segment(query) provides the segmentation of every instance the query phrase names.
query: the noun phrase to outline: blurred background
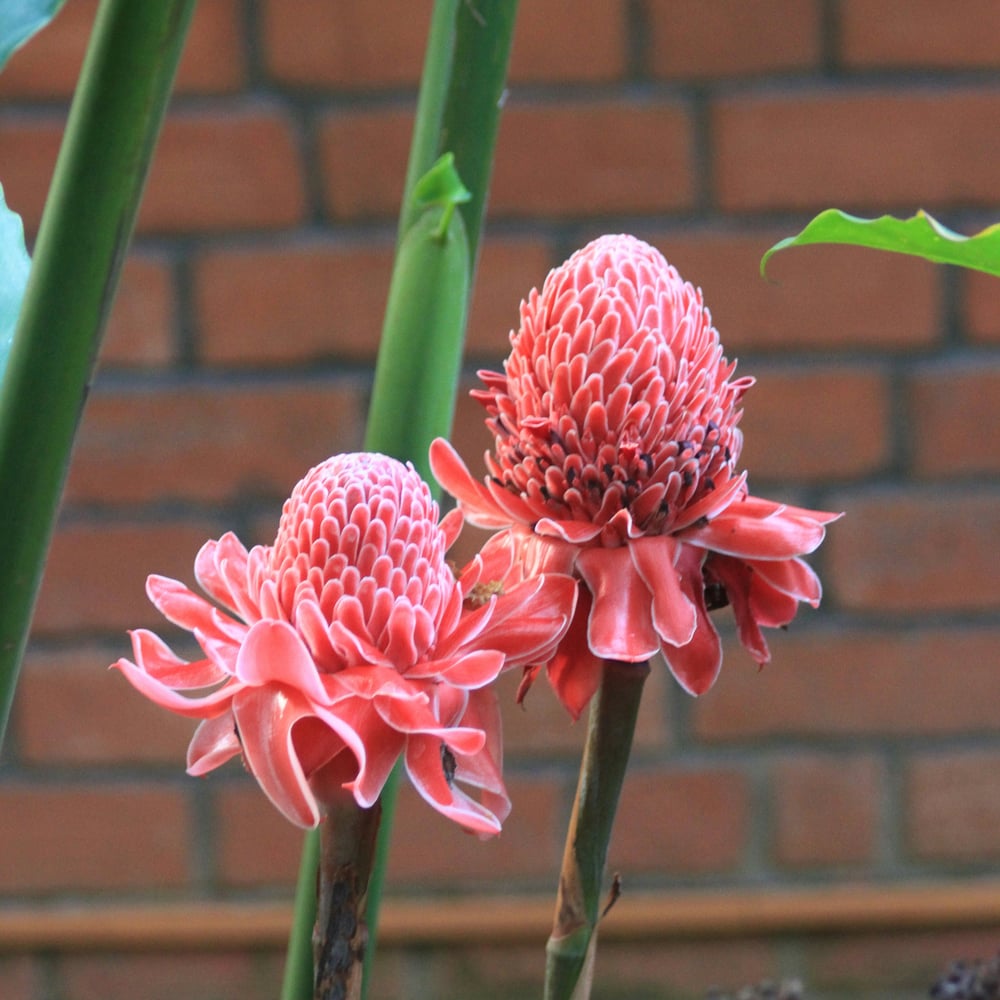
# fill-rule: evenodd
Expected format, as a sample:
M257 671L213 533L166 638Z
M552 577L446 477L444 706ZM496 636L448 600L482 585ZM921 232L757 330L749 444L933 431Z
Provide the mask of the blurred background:
M624 893L602 931L595 998L695 998L770 977L799 976L815 1000L919 998L952 958L994 955L1000 943L1000 492L1000 304L994 279L863 250L808 249L777 256L761 280L760 254L827 206L869 215L925 210L967 233L1000 218L1000 4L978 0L522 0L466 355L467 389L477 368L500 366L522 297L575 249L602 232L629 231L654 243L703 292L728 352L759 384L746 396L744 461L755 494L846 513L814 560L827 588L822 607L770 638L774 661L761 671L731 642L719 684L695 702L658 665L648 685L608 867L622 874ZM430 0L200 0L80 433L0 773L0 995L7 1000L250 1000L276 997L300 839L236 764L197 781L182 771L191 724L152 707L106 666L129 651L126 628L161 625L143 593L150 571L193 582L192 561L202 541L232 528L248 543L272 539L282 499L307 468L334 452L360 447L389 269ZM389 877L385 938L375 998L500 998L540 994L544 942L583 735L539 682L520 711L507 678L507 761L514 811L497 842L480 843L404 792ZM35 232L96 2L68 0L62 14L0 74L0 174L9 204ZM454 437L474 468L488 443L479 408L462 395Z

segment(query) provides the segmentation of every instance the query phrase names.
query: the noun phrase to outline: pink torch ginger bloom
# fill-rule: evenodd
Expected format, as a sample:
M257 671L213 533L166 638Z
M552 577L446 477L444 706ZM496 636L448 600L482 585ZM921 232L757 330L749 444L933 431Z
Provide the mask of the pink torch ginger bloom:
M833 515L775 503L748 495L745 473L735 471L742 445L740 402L753 379L733 379L735 364L727 361L701 295L654 248L631 236L602 236L572 256L521 304L521 322L503 372L479 372L486 388L472 393L486 408L496 450L485 457L490 476L478 483L449 444L439 438L430 449L433 471L471 523L501 530L486 547L507 549L524 577L540 572L573 573L583 585L574 623L547 671L559 698L576 717L599 685L602 659L641 663L660 650L678 681L691 694L702 694L714 683L721 666L721 643L707 612L730 603L742 642L760 665L770 656L759 626L785 626L803 600L816 607L822 592L817 575L798 557L817 548ZM528 667L521 696L538 669Z
M193 633L205 658L186 663L152 632L142 629L131 632L135 663L123 658L114 664L141 693L173 712L202 720L188 749L188 773L202 776L239 753L267 796L292 821L307 828L321 821L323 792L343 785L361 807L372 807L401 752L412 784L435 809L480 835L497 833L511 806L502 781L500 720L491 682L507 667L542 661L551 656L572 615L575 584L569 577L531 580L502 592L491 582L509 575L509 556L496 552L489 564L477 557L457 579L444 556L462 526L456 511L441 520L428 488L412 467L377 454L336 455L310 471L285 503L274 545L245 549L232 532L205 544L195 560L195 575L211 602L166 577L149 576L146 592L159 611L173 623ZM462 783L479 793L477 799L462 789Z

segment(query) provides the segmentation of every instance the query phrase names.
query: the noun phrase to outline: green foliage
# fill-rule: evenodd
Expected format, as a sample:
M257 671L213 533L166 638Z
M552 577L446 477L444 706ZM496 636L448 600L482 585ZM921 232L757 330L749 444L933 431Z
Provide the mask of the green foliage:
M33 35L47 25L62 7L64 0L4 0L0 5L0 69L7 62L11 55Z
M6 365L30 269L30 260L24 242L23 226L20 217L5 205L2 186L0 186L0 380Z
M760 266L761 275L766 277L766 265L774 253L788 248L814 244L846 244L918 256L932 262L952 264L1000 276L1000 225L994 225L970 237L955 233L923 211L905 220L886 215L873 220L853 216L836 209L828 209L817 216L797 235L779 241L763 255Z

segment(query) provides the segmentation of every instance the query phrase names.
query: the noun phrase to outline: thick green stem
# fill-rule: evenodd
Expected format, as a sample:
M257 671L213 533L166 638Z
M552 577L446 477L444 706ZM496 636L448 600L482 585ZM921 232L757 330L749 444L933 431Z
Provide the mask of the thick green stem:
M590 994L590 978L608 846L629 757L643 686L649 671L648 663L605 662L601 685L591 704L587 735L573 811L567 833L553 929L547 947L545 1000L586 1000Z
M132 0L102 0L72 106L37 240L33 263L0 396L0 626L0 736L5 728L76 430L105 323L114 295L195 0L162 0L143 4Z
M403 296L387 314L364 448L409 460L427 476L427 450L434 437L449 435L468 303L488 191L517 0L436 0L431 22L399 224L397 253L392 282L394 290L409 283L418 287L419 303L406 302ZM445 231L463 242L466 262L463 280L459 283L453 266L441 266L438 271L442 283L412 280L417 270L433 271L432 262L414 249L418 226L427 225L427 207L413 196L417 184L443 153L454 152L457 173L473 197L459 206L460 219L446 219ZM364 988L369 982L398 784L398 767L382 792L382 820L368 894L369 943L366 954ZM432 303L436 314L446 311L458 322L435 323L433 340L415 342L411 332L396 324L410 323L423 312L406 306ZM289 984L304 980L287 970L282 1000L308 1000L308 993L293 991ZM312 930L297 920L292 931L293 941L308 937ZM441 254L442 247L424 239L426 255ZM299 880L299 894L311 892L307 881ZM289 954L303 955L303 949L291 945ZM299 900L295 913L309 912ZM457 285L462 284L461 299L455 299ZM429 406L427 396L435 396L435 405ZM423 376L429 372L439 377L429 380ZM442 297L450 297L447 311Z

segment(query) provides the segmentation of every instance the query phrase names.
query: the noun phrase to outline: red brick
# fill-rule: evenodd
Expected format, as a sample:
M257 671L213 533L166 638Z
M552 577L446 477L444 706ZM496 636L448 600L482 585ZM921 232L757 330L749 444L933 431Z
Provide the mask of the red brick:
M774 946L764 939L670 940L624 941L615 937L599 935L594 974L593 997L621 999L703 997L711 986L725 987L735 994L738 988L774 976L777 964ZM535 996L541 979L539 947L463 947L463 965L452 972L455 987L434 996L458 997ZM602 921L602 928L613 925L618 914L627 914L630 901L629 884L626 880L622 897Z
M532 288L541 286L553 262L550 249L546 243L534 237L491 237L487 234L481 248L469 318L466 353L475 356L487 355L497 359L505 357L510 348L509 333L519 325L519 307L521 300L527 298Z
M501 120L491 201L492 214L534 218L679 211L692 206L694 193L692 121L683 103L664 99L620 103L605 101L510 105Z
M34 1000L42 995L42 973L38 959L27 956L0 957L0 994L7 1000Z
M166 624L145 597L145 577L154 572L184 580L193 586L193 563L198 550L207 539L222 534L217 522L156 523L66 523L57 529L49 555L33 624L34 635L103 629L118 631L143 626L163 629Z
M729 211L780 209L864 208L869 211L972 204L995 205L1000 198L1000 180L983 152L981 123L1000 115L1000 96L963 87L939 91L908 91L897 88L840 93L830 90L732 97L718 102L712 114L712 133L716 157L716 188L719 205Z
M792 225L785 229L739 234L719 231L683 232L662 231L651 239L685 279L702 288L709 309L731 356L754 350L810 351L820 349L906 350L930 345L940 336L941 272L932 265L912 258L849 247L819 246L801 248L776 255L769 263L767 281L760 279L760 258L770 246L800 228Z
M100 358L104 366L162 366L174 359L173 327L175 320L172 273L168 263L156 257L143 255L132 255L126 261L122 270L117 293L102 343Z
M997 953L997 932L995 928L943 929L937 930L896 930L889 933L840 934L812 940L808 950L808 983L818 989L835 991L829 995L860 997L869 996L891 997L895 1000L923 998L928 994L928 987L957 959L986 958Z
M140 232L175 232L278 227L297 223L303 216L305 200L299 157L290 125L274 109L259 105L244 105L224 113L186 112L167 117L154 157L137 224ZM36 231L58 151L64 121L60 115L49 112L29 119L8 115L0 119L0 160L4 165L4 187L9 206L23 216L28 232Z
M222 784L214 791L216 839L215 867L218 879L224 886L243 887L269 885L294 886L302 850L304 831L292 824L274 807L255 783L247 782ZM206 779L211 785L215 779L210 774Z
M895 67L949 69L981 68L993 70L996 66L996 48L993 41L1000 32L1000 9L989 0L966 0L958 17L955 10L931 0L846 0L839 7L839 49L842 63L853 68L876 68Z
M627 38L626 3L621 0L535 0L519 6L510 60L509 77L514 84L531 81L598 82L620 78L626 71Z
M906 784L906 825L908 842L915 855L920 858L983 861L1000 857L1000 754L988 751L942 752L935 755L925 754L916 757L909 766Z
M438 813L423 800L404 779L401 784L387 876L389 885L404 887L446 886L450 889L500 883L510 887L536 888L540 883L554 886L561 856L564 818L562 814L563 791L551 777L508 776L504 778L514 807L498 837L484 841L465 832L456 824Z
M728 644L722 673L714 688L691 705L691 726L698 740L710 743L768 739L859 737L923 737L994 732L996 724L995 706L1000 695L1000 678L995 663L1000 634L994 629L944 628L895 630L885 627L871 632L826 628L785 635L770 633L773 662L758 672L743 652Z
M742 428L746 437L741 466L749 470L753 478L773 481L818 482L841 478L858 477L875 472L887 464L890 448L890 412L888 379L884 373L851 366L823 367L815 365L808 368L758 370L759 383L746 396Z
M105 1000L128 997L140 989L143 1000L174 1000L180 996L188 1000L271 1000L279 994L284 957L281 953L248 950L243 952L184 952L124 954L74 954L60 958L60 973L64 985L60 997L66 1000Z
M691 121L682 103L665 100L626 104L602 101L569 104L550 102L509 106L502 116L490 203L493 216L561 217L612 213L674 211L691 206L693 197ZM329 211L335 218L352 219L395 215L402 190L411 124L411 114L394 109L387 111L334 113L321 124L320 143ZM372 162L380 164L377 178L371 170Z
M356 89L415 85L419 80L430 21L431 3L411 0L392 0L381 8L378 18L372 18L370 6L362 0L342 0L334 6L319 0L266 0L262 8L267 69L275 79L290 84Z
M965 271L959 276L964 290L963 305L964 320L969 334L975 340L992 343L1000 342L1000 305L996 293L996 280L994 276L972 271ZM970 228L969 233L974 232L976 228Z
M924 368L911 378L909 398L911 444L915 471L922 476L948 476L999 472L1000 454L988 443L995 439L1000 425L1000 368L980 362L975 365Z
M730 767L701 766L688 769L671 768L656 770L630 768L622 792L608 859L609 870L618 870L627 879L641 872L694 874L699 873L731 871L739 866L749 837L750 791L745 775Z
M268 70L277 80L297 85L357 90L416 86L420 76L430 21L430 3L392 0L375 20L363 0L349 0L337 4L336 10L318 0L269 0L264 9L265 50ZM626 51L624 3L604 0L535 0L518 11L509 75L512 81L604 81L622 75Z
M257 496L281 501L308 469L332 454L359 446L363 408L359 386L290 381L281 383L235 384L207 383L175 388L96 391L91 397L77 441L66 493L72 502L146 502L171 498L214 502Z
M138 221L139 231L173 232L282 227L300 222L306 205L296 137L289 123L273 106L249 103L223 113L191 111L168 116L153 161Z
M28 117L9 113L0 114L0 161L3 165L2 181L5 200L9 208L21 215L28 236L37 230L59 148L64 124L64 115L52 111Z
M539 676L521 706L516 703L516 691L521 679L521 671L508 671L496 684L503 714L505 761L516 768L519 761L530 762L538 760L540 756L571 755L574 761L578 760L586 735L586 714L576 723L555 696L544 674ZM665 664L658 657L652 662L650 675L645 683L634 736L634 748L645 751L662 750L672 741L663 712L667 688L674 682Z
M863 864L874 860L879 824L879 802L883 795L880 771L877 759L869 755L831 756L801 755L777 761L773 775L775 807L774 852L778 864L794 868L827 865Z
M0 882L5 893L69 892L88 890L161 889L182 887L188 882L187 856L190 831L184 795L172 790L120 785L110 786L93 783L87 786L57 786L33 787L8 784L0 788L0 809L5 819L0 831Z
M296 244L290 247L209 251L199 259L196 272L196 301L199 318L201 358L210 364L270 366L334 357L357 361L373 361L379 340L392 263L392 244L384 242L355 246L325 243Z
M123 638L119 648L80 645L68 652L30 652L25 661L15 700L15 728L20 761L31 765L166 764L184 769L186 749L197 723L161 709L136 692L119 674L108 671L109 664L119 656L131 657L130 644Z
M678 78L719 77L807 70L818 66L821 50L821 27L819 5L813 0L723 0L708 4L693 0L653 0L649 5L651 64L653 73L659 77Z
M1000 498L991 492L979 490L928 493L894 488L875 493L835 498L834 506L849 511L843 523L833 528L824 548L827 580L839 603L849 609L872 613L891 611L923 612L994 611L1000 601L1000 566L990 545L983 542L1000 532Z
M0 76L0 96L38 98L69 97L75 87L98 5L96 0L73 0L64 6L53 22L15 54ZM241 28L241 12L237 0L210 0L196 6L176 78L176 90L181 93L202 92L230 92L241 86L245 78L244 38Z

